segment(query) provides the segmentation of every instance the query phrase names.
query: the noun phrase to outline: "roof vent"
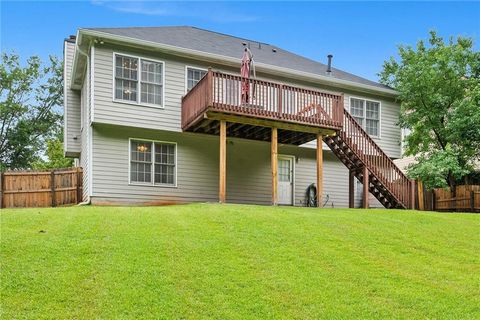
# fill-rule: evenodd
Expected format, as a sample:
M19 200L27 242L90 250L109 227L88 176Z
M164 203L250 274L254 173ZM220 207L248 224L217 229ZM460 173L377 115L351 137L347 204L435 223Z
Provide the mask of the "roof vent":
M330 75L332 71L331 68L333 55L331 54L330 54L326 57L328 58L328 62L327 69L326 71L328 75Z
M274 48L272 48L272 52L276 53L278 51Z

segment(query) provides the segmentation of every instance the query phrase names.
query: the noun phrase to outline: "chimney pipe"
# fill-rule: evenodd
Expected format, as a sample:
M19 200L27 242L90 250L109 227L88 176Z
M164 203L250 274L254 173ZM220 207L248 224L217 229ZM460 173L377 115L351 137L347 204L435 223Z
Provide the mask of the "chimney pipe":
M330 74L332 70L331 69L333 55L331 54L330 54L327 56L328 60L327 73Z

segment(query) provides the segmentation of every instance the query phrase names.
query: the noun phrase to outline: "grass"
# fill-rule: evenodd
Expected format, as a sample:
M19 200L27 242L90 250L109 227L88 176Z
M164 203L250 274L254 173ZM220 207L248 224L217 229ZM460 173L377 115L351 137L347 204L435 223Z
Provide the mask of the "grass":
M1 319L27 318L34 319L137 319L142 318L189 319L275 319L429 318L480 319L480 215L383 210L316 209L228 205L196 204L180 206L158 207L79 207L44 209L1 210Z

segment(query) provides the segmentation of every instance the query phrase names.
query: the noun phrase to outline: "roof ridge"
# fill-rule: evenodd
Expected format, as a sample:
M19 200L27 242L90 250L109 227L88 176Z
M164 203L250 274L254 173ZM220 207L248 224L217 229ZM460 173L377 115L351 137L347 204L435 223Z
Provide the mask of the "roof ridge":
M189 27L195 29L212 33L218 34L223 36L236 38L240 40L242 40L259 43L263 45L273 46L275 46L268 43L250 39L244 38L237 36L220 32L216 31L209 30L194 26L183 26L185 27ZM277 46L274 47L278 48Z

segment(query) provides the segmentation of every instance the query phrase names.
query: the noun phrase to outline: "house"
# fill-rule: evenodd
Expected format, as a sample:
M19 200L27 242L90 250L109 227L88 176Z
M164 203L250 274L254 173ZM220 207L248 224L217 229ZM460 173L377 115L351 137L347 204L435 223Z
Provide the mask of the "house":
M90 28L80 29L64 43L65 69L65 155L77 159L83 170L83 199L94 204L117 203L161 204L195 202L223 202L306 206L306 189L313 183L317 186L318 206L333 207L384 206L390 208L411 208L412 183L391 161L401 156L401 130L396 126L400 106L395 102L396 92L390 88L332 67L306 58L268 44L191 27ZM240 77L241 56L247 47L255 59L256 77L248 79Z

